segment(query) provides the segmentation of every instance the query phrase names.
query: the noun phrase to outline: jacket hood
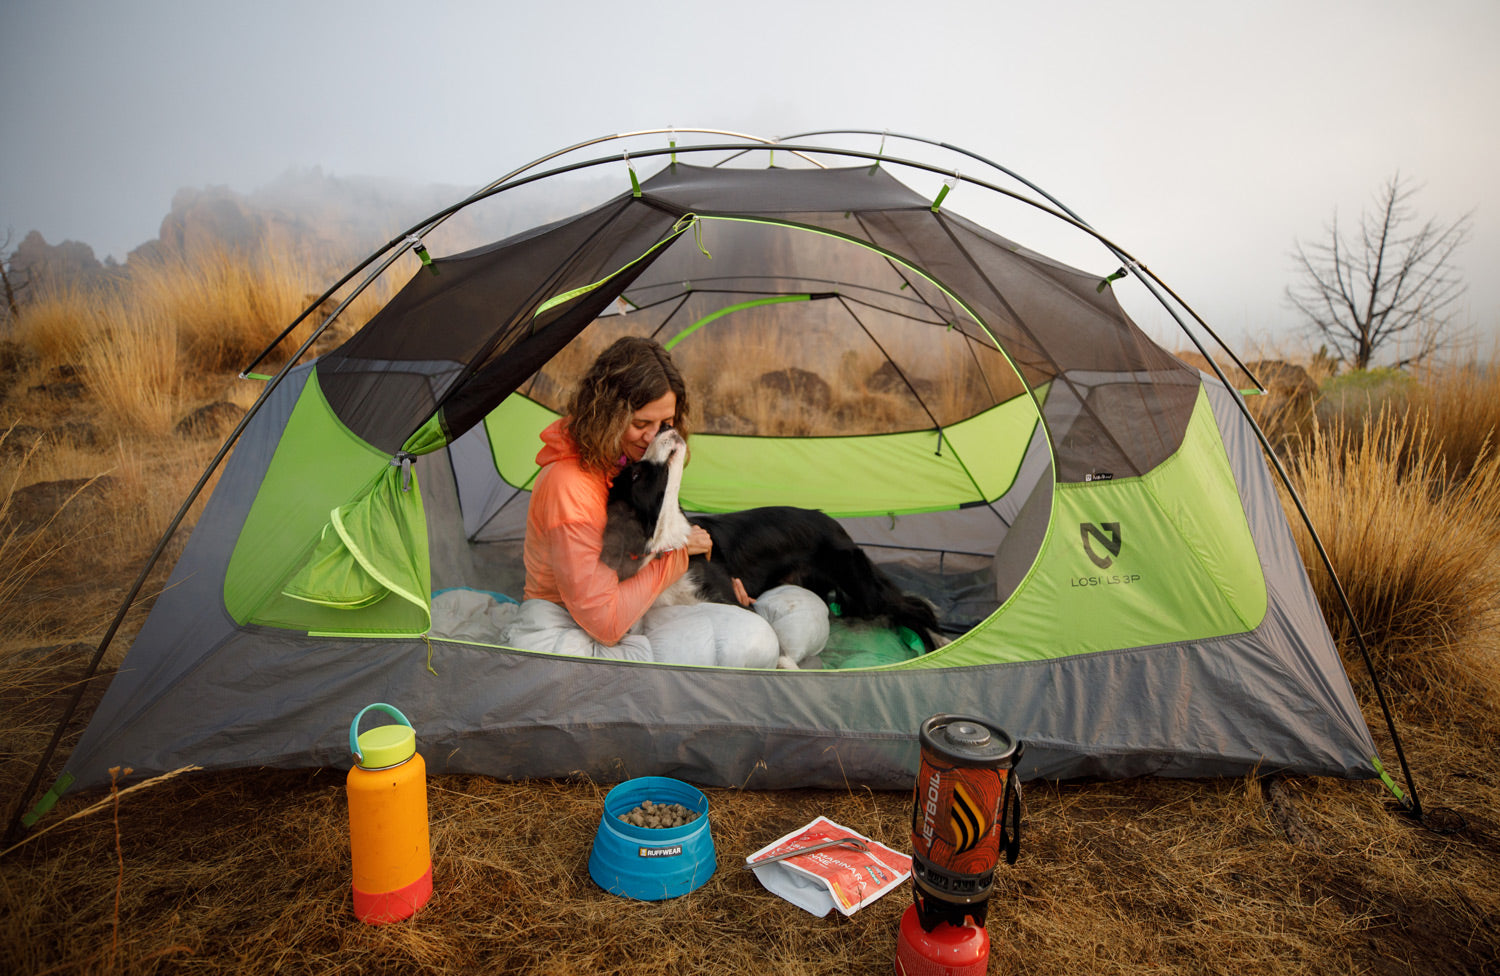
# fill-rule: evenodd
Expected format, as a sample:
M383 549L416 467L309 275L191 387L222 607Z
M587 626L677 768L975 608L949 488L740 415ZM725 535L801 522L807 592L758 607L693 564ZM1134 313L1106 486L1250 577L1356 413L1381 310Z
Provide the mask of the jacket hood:
M575 442L565 429L564 419L558 419L543 430L540 435L543 445L536 458L536 463L541 467L568 458L577 459L581 458L581 454Z

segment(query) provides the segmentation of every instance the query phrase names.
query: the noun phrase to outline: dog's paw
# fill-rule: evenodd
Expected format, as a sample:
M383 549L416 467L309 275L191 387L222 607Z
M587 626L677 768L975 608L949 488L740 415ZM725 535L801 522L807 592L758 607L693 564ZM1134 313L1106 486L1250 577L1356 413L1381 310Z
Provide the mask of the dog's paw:
M776 667L782 670L801 670L798 662L788 655L784 653L779 656Z

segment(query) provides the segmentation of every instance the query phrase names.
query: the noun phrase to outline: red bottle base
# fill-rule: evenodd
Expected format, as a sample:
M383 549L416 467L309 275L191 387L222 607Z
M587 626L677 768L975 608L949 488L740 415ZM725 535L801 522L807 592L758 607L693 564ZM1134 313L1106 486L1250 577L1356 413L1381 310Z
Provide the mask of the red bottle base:
M401 888L381 893L364 893L357 888L353 888L353 901L354 913L360 921L370 924L380 924L402 920L412 915L428 901L432 893L432 871L430 862L425 873L412 883Z

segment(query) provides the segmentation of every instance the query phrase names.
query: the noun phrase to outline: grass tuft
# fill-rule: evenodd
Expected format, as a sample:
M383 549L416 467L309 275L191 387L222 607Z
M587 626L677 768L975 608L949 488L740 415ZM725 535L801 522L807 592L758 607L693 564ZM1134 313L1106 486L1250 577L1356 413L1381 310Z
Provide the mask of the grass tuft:
M1420 699L1452 706L1456 695L1481 701L1500 689L1500 670L1494 665L1495 627L1500 621L1500 575L1494 571L1494 554L1500 541L1500 458L1486 448L1478 452L1465 476L1455 478L1424 413L1401 412L1388 404L1369 422L1350 428L1337 421L1318 432L1289 460L1292 476L1344 589L1360 627L1380 665ZM1311 578L1331 631L1342 645L1351 646L1353 629L1306 531L1288 505ZM1351 657L1351 672L1364 667Z

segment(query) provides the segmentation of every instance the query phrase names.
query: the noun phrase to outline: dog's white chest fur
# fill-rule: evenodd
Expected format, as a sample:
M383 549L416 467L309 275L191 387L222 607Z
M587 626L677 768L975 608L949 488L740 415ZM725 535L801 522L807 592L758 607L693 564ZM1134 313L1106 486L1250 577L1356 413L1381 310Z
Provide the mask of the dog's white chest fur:
M652 554L683 547L687 542L692 527L680 509L679 497L683 471L687 453L685 441L676 431L669 428L661 431L652 441L643 457L643 461L666 465L668 474L667 484L662 496L654 530L646 545L646 551Z
M683 470L687 454L685 442L675 430L666 429L657 434L641 460L665 465L667 469L667 483L661 499L654 530L646 545L646 551L650 556L686 545L692 527L681 511L679 497ZM690 572L682 576L659 595L654 605L660 606L687 605L702 602Z

